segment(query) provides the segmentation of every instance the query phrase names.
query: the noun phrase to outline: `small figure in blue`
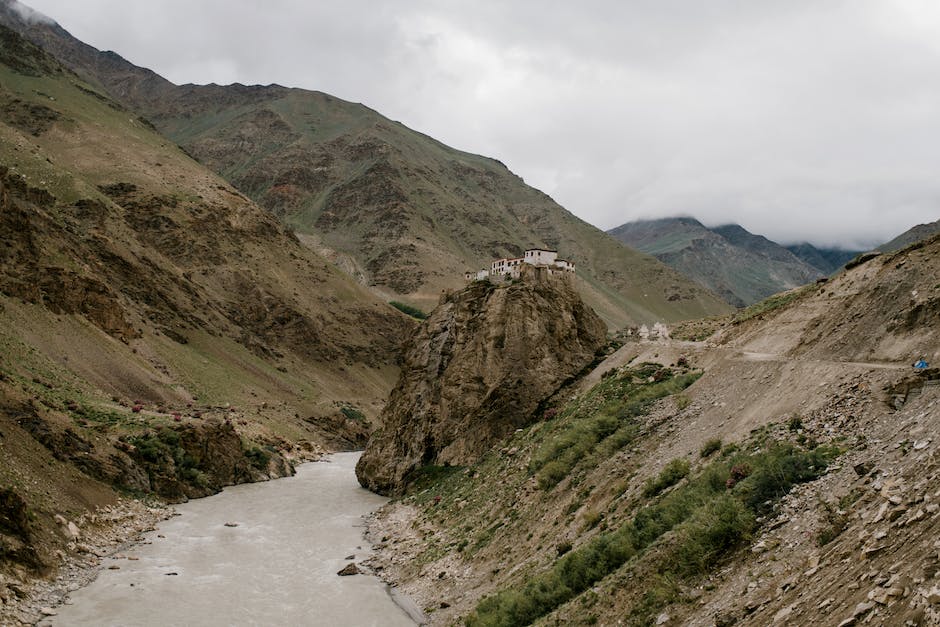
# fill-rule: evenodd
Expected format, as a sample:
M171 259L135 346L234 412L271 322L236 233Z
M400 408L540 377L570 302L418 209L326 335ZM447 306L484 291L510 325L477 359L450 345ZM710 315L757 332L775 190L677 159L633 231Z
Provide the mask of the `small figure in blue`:
M919 370L925 370L928 368L928 364L924 358L922 358L913 364L914 369Z

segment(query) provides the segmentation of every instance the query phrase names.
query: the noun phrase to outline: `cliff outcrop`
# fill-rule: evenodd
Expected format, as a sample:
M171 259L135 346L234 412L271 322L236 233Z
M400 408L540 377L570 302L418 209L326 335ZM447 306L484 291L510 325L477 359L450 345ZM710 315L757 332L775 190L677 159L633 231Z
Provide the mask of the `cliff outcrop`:
M475 282L463 290L447 296L406 345L400 378L380 419L380 429L372 436L356 468L361 485L382 494L400 494L421 468L428 465L462 465L476 462L495 442L537 419L540 405L592 362L605 341L606 327L594 311L585 305L567 280L534 277L503 287L496 287L487 282Z

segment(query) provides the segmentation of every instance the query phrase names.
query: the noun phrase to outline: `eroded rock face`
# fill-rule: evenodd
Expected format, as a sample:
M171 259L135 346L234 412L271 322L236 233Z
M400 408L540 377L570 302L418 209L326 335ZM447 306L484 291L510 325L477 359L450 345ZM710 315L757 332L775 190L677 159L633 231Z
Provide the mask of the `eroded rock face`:
M380 419L381 427L372 437L357 467L357 475L362 486L383 494L401 493L418 469L426 465L461 465L473 463L499 439L536 420L538 406L590 363L605 341L606 327L566 280L531 277L510 286L498 287L479 281L447 297L415 334L406 347L400 378Z

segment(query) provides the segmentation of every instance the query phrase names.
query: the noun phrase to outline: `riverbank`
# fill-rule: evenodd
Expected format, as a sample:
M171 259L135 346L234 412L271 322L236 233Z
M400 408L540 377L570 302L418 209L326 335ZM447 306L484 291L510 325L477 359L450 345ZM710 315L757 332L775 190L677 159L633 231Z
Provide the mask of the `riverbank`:
M142 543L116 548L110 556L99 557L95 581L87 587L67 591L66 603L54 609L58 614L41 620L43 625L174 624L313 624L414 625L421 616L409 617L418 609L401 598L376 578L369 576L338 577L336 573L350 563L361 563L373 554L362 535L363 518L387 501L359 487L353 472L358 454L336 454L324 462L300 465L295 476L272 482L234 486L217 495L176 506L180 515L156 521L154 530L144 531Z
M72 523L77 531L73 554L60 553L61 561L56 578L51 580L35 579L26 583L0 579L1 588L9 591L0 609L0 625L32 625L45 618L58 613L57 607L70 603L70 595L94 581L103 567L104 560L127 551L147 540L143 534L153 531L159 523L175 516L175 508L153 502L148 504L136 499L123 499L116 504L82 516Z

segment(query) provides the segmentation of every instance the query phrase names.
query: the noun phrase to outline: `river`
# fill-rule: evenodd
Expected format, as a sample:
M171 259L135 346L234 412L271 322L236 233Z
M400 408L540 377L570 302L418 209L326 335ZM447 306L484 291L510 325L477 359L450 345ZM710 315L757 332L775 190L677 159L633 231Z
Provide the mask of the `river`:
M345 453L329 456L328 461L300 465L295 476L268 482L233 486L217 495L178 505L180 515L164 522L145 538L149 543L130 548L123 554L137 560L107 558L96 581L71 594L71 604L57 607L58 615L41 623L56 626L245 625L413 626L419 613L406 599L394 598L386 585L372 575L336 576L354 554L356 563L369 556L369 547L362 536L362 516L380 507L387 500L358 486L353 470L359 453Z

